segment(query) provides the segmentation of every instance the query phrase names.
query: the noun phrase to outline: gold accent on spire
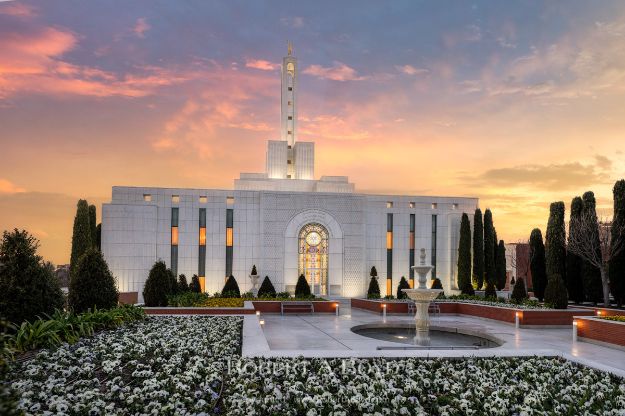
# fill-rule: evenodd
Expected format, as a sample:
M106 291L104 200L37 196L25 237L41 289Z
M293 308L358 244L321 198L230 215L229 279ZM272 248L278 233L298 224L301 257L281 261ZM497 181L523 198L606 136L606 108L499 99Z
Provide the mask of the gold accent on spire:
M292 42L287 40L288 56L291 56L292 54L292 49L293 47Z

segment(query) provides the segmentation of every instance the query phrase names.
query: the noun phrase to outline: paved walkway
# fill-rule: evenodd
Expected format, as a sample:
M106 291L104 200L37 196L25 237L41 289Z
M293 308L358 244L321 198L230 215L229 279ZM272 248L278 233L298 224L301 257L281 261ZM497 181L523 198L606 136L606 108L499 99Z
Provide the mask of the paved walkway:
M406 344L378 340L353 333L350 329L357 325L385 322L380 314L344 307L339 317L328 314L284 316L267 314L262 316L264 323L261 328L257 316L245 316L243 354L249 356L293 356L316 357L372 357L376 356L399 357L411 356L420 357L503 356L535 355L562 356L580 363L625 377L625 351L584 342L572 342L572 328L527 328L517 329L512 325L484 319L466 316L444 315L432 318L431 324L437 326L460 326L478 331L486 332L504 341L503 346L477 350L377 350L381 346L406 347ZM406 315L389 315L386 319L386 323L401 322L411 322L412 318Z

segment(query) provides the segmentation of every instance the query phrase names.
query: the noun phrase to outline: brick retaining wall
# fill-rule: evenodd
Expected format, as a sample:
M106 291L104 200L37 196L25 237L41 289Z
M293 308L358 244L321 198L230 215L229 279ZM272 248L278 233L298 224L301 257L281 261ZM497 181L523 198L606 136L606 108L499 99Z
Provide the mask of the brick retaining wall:
M612 344L625 348L625 323L607 320L598 318L581 317L577 319L577 332L579 340L588 341L590 342L595 341Z

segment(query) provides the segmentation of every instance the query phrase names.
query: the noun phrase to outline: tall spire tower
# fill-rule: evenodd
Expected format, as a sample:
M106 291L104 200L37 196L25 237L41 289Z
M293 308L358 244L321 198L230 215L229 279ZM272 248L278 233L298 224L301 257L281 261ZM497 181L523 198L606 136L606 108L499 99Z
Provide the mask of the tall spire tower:
M283 59L281 78L281 140L286 141L291 149L296 142L297 112L297 100L296 102L298 81L297 76L297 60L292 54L292 43L288 40L287 45L288 49L287 54Z

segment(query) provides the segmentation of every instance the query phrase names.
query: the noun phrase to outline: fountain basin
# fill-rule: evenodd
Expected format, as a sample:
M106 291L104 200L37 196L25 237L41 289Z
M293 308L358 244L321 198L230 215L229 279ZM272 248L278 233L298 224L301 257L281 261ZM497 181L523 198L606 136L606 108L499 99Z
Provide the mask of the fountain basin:
M480 349L500 347L505 341L486 333L468 328L446 326L430 326L430 342L429 347L440 349L459 347ZM416 327L414 323L397 322L395 323L379 323L360 325L352 327L351 331L359 335L375 339L414 346L415 344L414 340Z

